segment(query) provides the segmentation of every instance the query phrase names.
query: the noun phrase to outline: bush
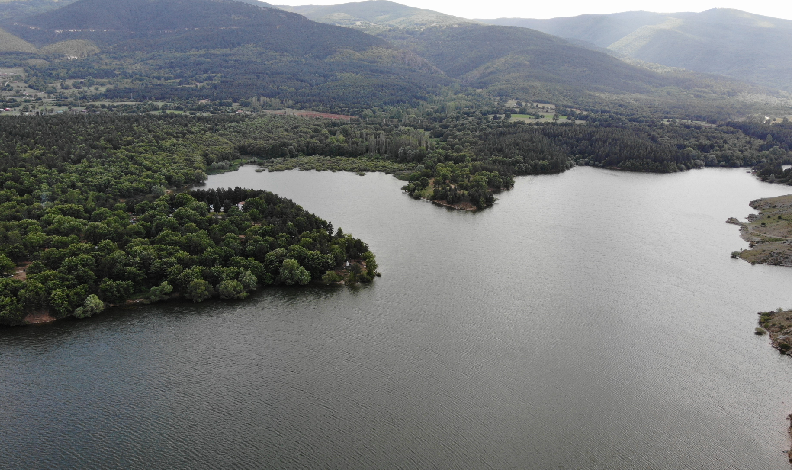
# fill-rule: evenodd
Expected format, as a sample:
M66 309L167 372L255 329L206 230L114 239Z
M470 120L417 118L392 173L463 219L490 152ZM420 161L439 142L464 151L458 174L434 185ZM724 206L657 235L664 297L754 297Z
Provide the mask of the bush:
M233 280L225 280L220 283L217 287L217 291L221 299L243 299L248 295L245 291L244 286L239 281Z
M286 285L292 285L296 284L301 285L307 285L311 278L310 273L295 260L288 258L283 261L279 274L278 279Z
M186 297L196 302L201 302L210 298L211 298L214 293L211 285L206 281L202 279L197 279L190 282L187 289Z
M251 271L247 270L241 273L238 280L246 292L250 292L256 290L258 282L257 278Z
M98 298L95 294L90 294L86 299L82 307L77 308L74 313L74 316L78 318L84 318L89 317L96 313L99 313L104 310L105 306L104 302Z
M148 295L148 301L153 302L161 301L167 299L168 295L173 291L173 287L167 281L163 281L159 286L155 286L151 288Z
M328 271L323 275L322 280L325 284L329 284L341 282L344 278L334 271Z

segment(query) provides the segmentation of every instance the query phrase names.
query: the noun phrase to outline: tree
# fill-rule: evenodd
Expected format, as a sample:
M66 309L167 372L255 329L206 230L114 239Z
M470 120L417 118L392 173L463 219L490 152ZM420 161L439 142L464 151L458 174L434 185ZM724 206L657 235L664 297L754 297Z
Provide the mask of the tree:
M377 271L378 266L375 260L375 256L371 251L367 251L360 256L364 260L366 267L368 276L372 278L378 274Z
M16 265L13 261L4 254L0 252L0 275L9 275L13 273Z
M278 279L286 285L295 285L293 284L304 285L309 283L311 278L310 273L304 268L294 259L287 258L283 262L279 274Z
M242 283L236 280L225 280L220 283L217 287L217 291L221 299L242 299L248 296Z
M104 302L98 298L95 294L90 294L85 300L82 307L77 308L74 313L74 316L78 318L84 318L89 317L104 310L105 306Z
M11 325L21 324L25 315L22 305L18 299L18 295L24 284L22 281L10 279L0 279L0 323Z
M161 301L167 299L168 295L173 291L173 287L167 281L163 281L159 286L155 286L151 288L149 292L148 299L150 302L154 302Z
M211 285L206 281L202 279L196 279L189 283L185 297L194 301L195 302L201 302L210 298L211 298L214 293Z
M246 292L254 291L257 287L258 281L255 275L251 271L247 270L241 273L238 280L244 288Z
M130 281L115 281L106 279L100 284L99 291L104 299L114 304L120 304L125 302L132 294L134 290L134 283Z

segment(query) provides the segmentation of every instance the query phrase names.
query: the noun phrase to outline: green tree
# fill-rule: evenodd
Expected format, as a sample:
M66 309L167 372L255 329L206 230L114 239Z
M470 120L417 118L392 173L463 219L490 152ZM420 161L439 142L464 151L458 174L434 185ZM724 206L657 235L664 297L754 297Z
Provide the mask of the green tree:
M364 260L366 267L367 274L371 279L377 274L377 270L378 266L374 255L371 251L367 251L360 256Z
M242 283L236 280L226 280L217 285L217 291L221 299L242 299L248 296Z
M134 283L130 281L115 281L108 279L104 279L100 285L99 290L102 296L102 298L113 304L122 304L131 296L134 291Z
M251 271L247 270L241 273L238 280L244 288L246 292L254 291L257 287L258 281L255 275Z
M13 274L14 270L16 266L14 262L4 254L0 252L0 275L8 275Z
M24 284L22 281L10 279L0 279L0 324L14 325L22 323L25 315L22 305L18 298L21 290Z
M155 286L151 288L148 295L148 301L153 302L161 301L167 299L169 294L173 291L173 287L167 281L163 281L159 286Z
M90 294L85 300L82 306L78 308L74 311L74 316L78 318L84 318L89 317L104 310L105 306L104 302L98 298L95 294Z
M304 285L309 283L311 278L310 273L304 268L294 259L287 258L283 261L278 278L281 282L287 285L295 285L293 284Z
M211 298L214 293L212 286L206 281L202 279L197 279L192 281L191 281L187 288L186 298L193 300L193 302L201 302L210 298Z

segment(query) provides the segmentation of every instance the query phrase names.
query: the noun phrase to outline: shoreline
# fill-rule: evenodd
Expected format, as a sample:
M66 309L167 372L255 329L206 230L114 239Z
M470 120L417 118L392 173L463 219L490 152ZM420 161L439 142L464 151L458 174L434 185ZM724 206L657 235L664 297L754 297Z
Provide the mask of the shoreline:
M740 227L740 235L742 239L749 243L749 249L732 252L732 257L742 259L753 264L762 264L792 267L792 195L788 195L754 200L748 204L759 213L746 216L746 222L742 222L731 216L726 222Z
M744 260L752 264L761 264L792 267L792 194L783 196L756 199L750 202L750 207L756 210L758 214L749 214L746 218L746 222L742 222L734 217L729 217L726 222L740 227L740 237L749 243L749 249L731 252L731 257ZM771 346L783 354L792 357L792 310L779 309L775 311L758 313L760 326L756 328L755 334L760 336L769 335ZM788 460L792 465L792 413L785 418L791 422L786 429L791 441L787 454Z
M334 273L335 277L317 279L313 279L306 285L319 286L339 286L354 287L358 284L371 284L375 277L381 277L381 273L376 270L376 263L369 278L365 280L360 276L369 272L368 263L363 259L351 259L346 262L344 266L334 268L325 274ZM174 301L189 303L196 303L180 293L173 293L157 300L141 297L129 299L120 304L105 303L103 309L96 314L100 314L111 309L139 307ZM48 309L41 309L28 313L22 320L21 324L7 326L10 327L43 325L52 323L65 318L75 318L71 315L59 318L53 316L53 312ZM292 286L281 284L275 285L258 285L256 291L271 287L280 288ZM244 300L242 299L226 299L212 295L211 300L225 301L232 300Z

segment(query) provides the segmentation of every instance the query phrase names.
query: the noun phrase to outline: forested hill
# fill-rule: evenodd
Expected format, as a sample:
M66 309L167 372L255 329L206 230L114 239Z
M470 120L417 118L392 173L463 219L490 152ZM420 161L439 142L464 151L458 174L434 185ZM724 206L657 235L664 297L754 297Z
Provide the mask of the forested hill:
M620 106L649 109L652 105L665 112L675 108L687 108L683 112L711 107L716 103L727 108L734 105L733 97L745 92L762 93L766 92L751 90L758 88L731 80L702 76L681 71L659 73L649 69L632 65L606 54L575 45L561 38L526 28L470 24L451 27L436 27L419 30L390 30L378 34L393 44L410 50L430 61L449 76L477 89L484 89L502 96L528 96L570 106L594 105L607 94L609 100L621 101Z
M384 40L356 30L313 22L300 15L232 0L80 0L59 10L37 15L7 26L11 32L40 48L40 59L32 67L25 57L10 57L7 63L27 66L31 77L41 82L68 79L98 78L112 79L113 85L106 89L103 99L140 98L160 100L248 100L254 97L288 101L309 107L339 110L347 114L375 106L417 103L428 99L432 92L451 83L440 71L413 54L393 48ZM79 60L50 52L59 45L75 44L76 40L100 52Z
M91 40L104 49L122 50L130 48L138 52L152 52L164 50L184 51L206 49L226 49L246 45L256 45L266 47L268 51L325 57L341 49L360 51L376 46L386 46L383 40L356 31L313 22L300 15L269 8L262 8L237 1L227 0L81 0L60 9L33 16L9 26L10 31L38 46L73 39Z
M429 60L451 77L464 79L477 86L493 75L504 75L519 70L527 81L542 81L564 84L572 84L589 89L628 91L642 91L652 86L660 86L664 79L658 74L631 66L609 56L576 46L560 38L529 29L469 24L449 28L445 27L428 28L421 31L397 33L383 36L409 48Z
M487 24L528 28L561 37L578 40L598 47L605 48L643 26L651 26L663 23L669 17L664 14L645 11L631 11L611 14L588 14L571 17L561 17L548 19L514 18L481 19L480 21Z
M751 14L737 10L720 8L697 13L673 13L629 12L605 15L583 15L569 18L537 19L505 18L481 21L493 24L530 28L566 38L587 42L634 59L706 73L712 73L776 88L792 91L792 86L788 78L792 69L792 59L789 52L792 47L792 21Z

